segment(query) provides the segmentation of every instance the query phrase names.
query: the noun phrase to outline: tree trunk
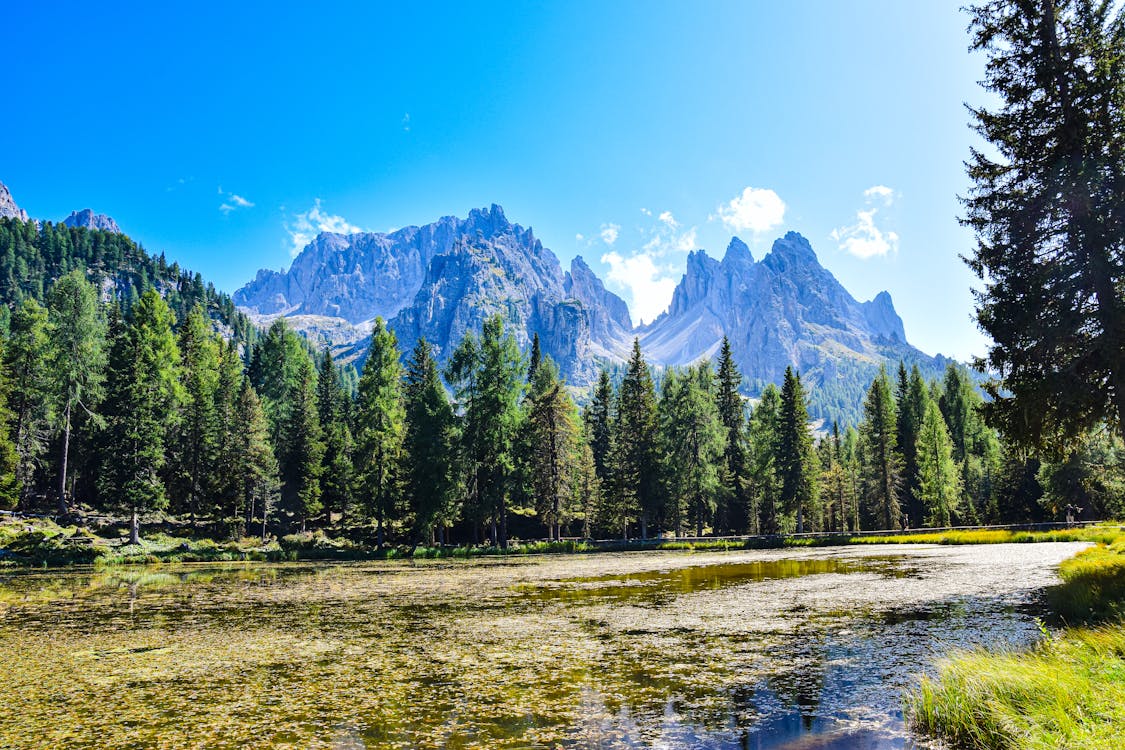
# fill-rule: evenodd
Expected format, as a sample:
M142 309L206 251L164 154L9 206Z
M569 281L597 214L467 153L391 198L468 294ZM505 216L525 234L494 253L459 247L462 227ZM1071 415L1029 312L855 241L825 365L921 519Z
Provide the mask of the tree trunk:
M384 545L384 531L382 514L377 517L377 548L382 549Z
M129 544L134 545L140 545L139 517L137 509L134 505L132 509L130 535Z
M647 540L647 511L642 512L640 521L641 523L641 540Z
M264 503L263 508L263 515L261 529L261 538L263 545L266 541L267 537L267 507Z
M62 449L59 494L58 499L58 514L65 517L69 512L67 500L66 485L68 463L69 443L71 428L71 407L68 401L65 411L65 421L63 442Z

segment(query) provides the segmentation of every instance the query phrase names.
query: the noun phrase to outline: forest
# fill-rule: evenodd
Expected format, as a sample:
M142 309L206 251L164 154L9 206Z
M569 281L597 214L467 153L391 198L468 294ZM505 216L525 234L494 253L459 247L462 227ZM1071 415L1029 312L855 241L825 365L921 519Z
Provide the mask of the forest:
M139 539L142 519L173 517L218 540L323 529L329 534L360 536L375 544L507 544L511 539L638 538L866 530L1060 520L1063 505L1079 505L1088 519L1121 513L1120 440L1101 425L1054 453L1032 452L1010 444L982 418L983 396L967 369L951 363L941 380L926 382L916 367L882 371L869 386L858 425L810 423L807 390L794 369L750 399L726 341L716 361L666 371L649 367L637 342L627 365L604 370L590 394L574 394L535 342L523 353L499 316L464 338L441 369L426 341L403 353L392 331L377 319L362 373L337 365L328 351L318 352L280 320L261 333L216 290L116 234L7 220L0 222L0 286L3 290L0 449L0 505L25 512L108 515L131 519L131 538Z

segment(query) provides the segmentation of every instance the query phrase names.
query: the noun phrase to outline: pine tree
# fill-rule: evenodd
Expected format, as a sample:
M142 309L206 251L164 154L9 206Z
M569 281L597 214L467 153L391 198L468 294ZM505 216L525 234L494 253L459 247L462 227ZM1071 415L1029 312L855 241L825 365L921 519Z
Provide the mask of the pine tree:
M12 415L10 430L17 456L16 479L21 489L20 506L27 507L48 439L51 419L50 404L51 384L47 367L47 360L49 348L47 310L30 296L17 305L10 320L10 337L4 352L4 361L11 383L9 405Z
M195 305L190 311L180 330L178 346L181 358L180 376L184 393L175 448L173 473L175 477L172 487L181 507L189 513L194 528L202 499L214 497L214 473L218 450L219 426L216 411L215 397L219 376L219 345L201 308Z
M266 542L268 518L279 497L280 491L279 467L269 440L269 426L263 407L248 378L242 378L235 411L241 428L236 435L234 443L237 448L237 460L234 466L240 501L241 510L249 521L255 517L256 511L261 513L261 541Z
M881 368L879 374L871 384L864 402L864 419L860 429L864 494L868 510L873 522L885 529L894 529L900 518L899 494L902 478L901 458L897 450L897 417L888 377L885 368Z
M775 385L771 383L763 389L759 402L752 412L749 420L750 470L753 491L752 496L759 520L758 527L762 533L775 534L781 530L780 517L780 501L781 485L776 454L776 448L780 427L781 396Z
M346 515L348 503L353 492L353 476L352 455L354 451L353 438L345 417L345 405L346 399L339 370L334 362L330 351L326 348L322 356L318 374L317 391L317 406L319 419L324 432L325 451L322 478L322 500L328 512L339 511L342 520Z
M18 477L19 459L15 445L11 439L10 426L13 420L13 415L9 405L12 393L12 389L7 367L4 363L5 359L2 343L0 343L0 507L12 508L20 501L21 485Z
M243 459L242 440L248 427L240 406L244 381L242 362L236 342L232 339L220 348L217 383L214 396L217 442L217 453L211 485L214 493L214 503L221 517L225 519L232 536L241 536L254 516L246 503L241 474ZM268 424L264 423L266 432L268 440Z
M964 221L977 235L977 248L967 264L987 284L978 297L977 320L992 340L985 364L1002 378L988 387L991 398L985 409L1008 439L1033 448L1082 434L1108 420L1125 436L1125 279L1121 259L1125 251L1125 124L1121 114L1125 93L1125 9L1118 3L1081 0L995 1L971 7L972 49L988 54L984 87L995 94L996 107L973 109L976 130L992 148L972 150L967 172L973 184Z
M611 453L612 425L614 394L608 371L601 368L590 402L585 411L584 418L589 436L589 442L598 478L603 483L607 481L609 474L609 461Z
M720 418L726 431L724 452L726 465L725 486L720 494L720 506L717 512L716 527L724 531L747 532L756 526L756 520L750 515L747 481L746 412L745 403L740 391L742 376L735 363L728 338L724 336L719 355L716 398Z
M115 307L111 324L113 338L109 361L109 390L106 406L107 419L105 464L101 476L101 493L132 513L130 543L139 544L139 516L142 511L158 510L168 506L166 487L162 474L166 461L166 446L177 421L177 410L184 396L180 378L180 354L172 331L174 315L155 289L148 289L140 297L127 324L121 321Z
M709 363L701 363L681 373L667 373L660 405L661 440L665 465L662 474L667 480L668 515L678 536L682 534L685 523L694 523L696 536L702 536L706 525L711 523L722 487L721 482L724 472L727 431L721 419L716 400L715 375Z
M528 400L526 431L529 438L531 483L537 511L548 530L548 539L560 539L562 527L569 522L572 512L570 503L573 498L573 472L579 436L579 428L576 407L566 391L554 362L548 357L543 359L533 374Z
M401 465L405 415L402 391L402 370L396 336L380 318L376 318L367 358L359 384L355 416L356 430L356 471L365 496L368 513L377 521L377 544L383 547L387 522L397 518L401 500Z
M926 523L932 526L947 527L951 525L951 519L956 513L961 490L958 469L952 457L953 445L939 407L930 399L926 404L923 420L916 439L916 452L919 477L919 495L926 509Z
M58 510L61 516L68 513L67 485L72 432L77 416L91 414L101 394L102 372L105 365L105 326L98 313L97 292L81 271L72 271L59 279L51 290L48 307L48 338L50 345L47 361L52 384L54 412L58 421L61 450L58 484Z
M316 406L316 373L311 359L302 352L297 364L294 382L286 400L285 416L282 431L285 436L284 457L281 463L281 500L289 512L300 520L300 528L303 533L309 521L318 515L323 509L320 484L324 453L323 434Z
M795 515L797 534L805 531L805 513L813 509L818 497L817 476L819 472L814 451L807 409L807 398L798 373L787 367L782 388L776 447L777 468L781 483L780 504L785 513Z
M573 482L574 494L573 506L580 515L582 522L582 536L587 539L591 538L595 524L599 523L602 504L601 483L591 445L592 441L589 422L583 419L582 430L576 451Z
M405 435L403 444L405 491L413 516L413 534L416 541L423 541L426 533L433 537L435 526L444 535L444 529L455 520L457 439L455 415L439 376L430 345L424 338L419 338L411 355L404 378Z
M539 368L542 361L542 356L538 331L533 334L533 339L529 358L527 378L528 383L530 384Z
M825 530L843 532L847 530L849 519L849 506L848 479L843 458L843 451L838 424L833 421L832 432L821 441L822 455L820 462L822 469L821 484L825 510Z
M624 537L628 538L628 525L631 519L639 519L642 538L647 538L649 520L655 516L659 499L659 462L656 450L658 431L655 388L650 371L641 351L638 339L634 339L633 349L618 395L612 435L613 455L610 460L612 480L612 503Z

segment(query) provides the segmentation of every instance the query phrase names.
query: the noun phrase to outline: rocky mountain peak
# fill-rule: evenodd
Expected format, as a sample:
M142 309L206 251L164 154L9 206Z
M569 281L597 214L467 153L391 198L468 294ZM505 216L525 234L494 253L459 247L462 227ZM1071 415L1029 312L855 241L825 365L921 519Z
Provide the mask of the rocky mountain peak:
M104 231L119 234L124 234L114 220L105 214L95 213L89 207L78 211L74 211L62 222L67 226L84 228L92 230Z
M748 246L738 237L736 236L731 238L722 262L728 264L734 263L741 264L750 264L754 262L753 256Z
M0 218L9 218L16 219L20 221L28 221L28 214L16 204L7 186L0 182Z
M900 317L895 310L891 296L887 291L881 291L875 298L861 305L866 319L872 331L876 335L894 343L905 344L906 340L903 323Z

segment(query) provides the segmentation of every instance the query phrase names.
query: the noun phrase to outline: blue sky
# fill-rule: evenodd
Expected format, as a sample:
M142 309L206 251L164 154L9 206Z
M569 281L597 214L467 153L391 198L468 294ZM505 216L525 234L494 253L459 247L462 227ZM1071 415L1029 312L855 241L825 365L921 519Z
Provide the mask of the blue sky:
M731 234L742 236L760 259L774 238L791 229L808 236L823 263L861 300L890 290L910 340L924 350L963 357L983 353L984 341L971 320L973 278L957 255L971 251L972 235L958 225L958 197L967 187L962 164L973 141L963 103L980 101L981 59L967 54L966 17L955 2L825 2L579 2L488 4L274 3L267 12L230 3L152 4L144 10L20 2L5 11L4 51L8 88L0 124L0 176L30 215L57 220L84 206L112 215L130 236L233 291L262 267L285 268L297 239L320 228L387 230L499 202L511 220L529 226L565 263L579 253L647 320L665 305L693 247L721 257Z

